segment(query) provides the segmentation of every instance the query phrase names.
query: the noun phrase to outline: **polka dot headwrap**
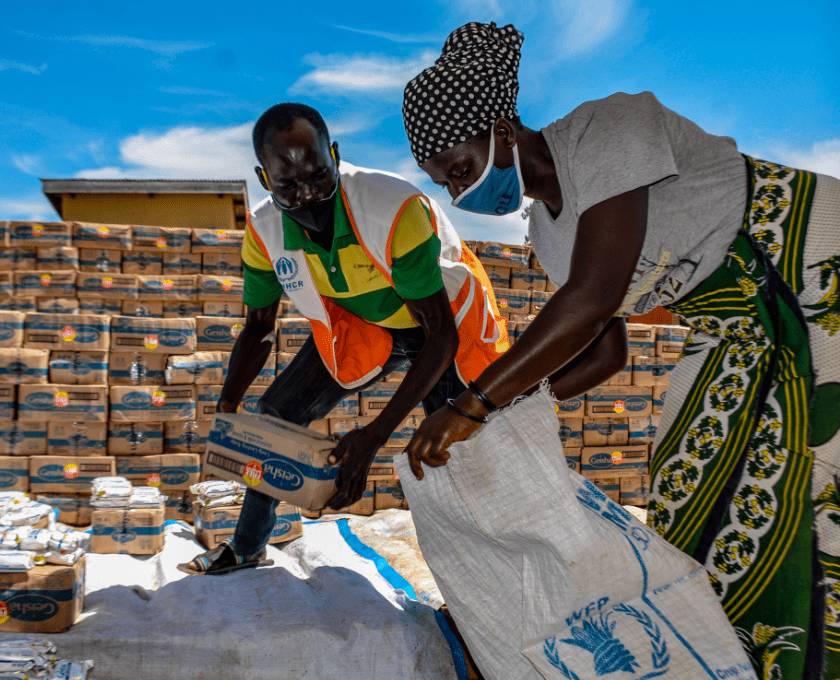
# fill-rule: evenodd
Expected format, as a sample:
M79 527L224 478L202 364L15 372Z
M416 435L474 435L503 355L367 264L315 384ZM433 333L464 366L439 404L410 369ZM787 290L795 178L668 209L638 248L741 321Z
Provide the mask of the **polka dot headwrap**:
M435 64L424 70L409 82L404 91L403 114L405 128L415 160L421 165L432 156L487 130L500 118L511 119L517 115L518 73L523 36L512 24L499 28L494 23L486 24L471 22L455 30L449 35Z

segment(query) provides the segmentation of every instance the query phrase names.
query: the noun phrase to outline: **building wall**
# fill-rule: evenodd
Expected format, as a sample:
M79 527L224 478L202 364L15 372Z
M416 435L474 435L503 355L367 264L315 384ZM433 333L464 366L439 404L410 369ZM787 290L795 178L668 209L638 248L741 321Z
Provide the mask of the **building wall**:
M64 194L62 198L62 219L69 221L73 220L117 224L140 224L177 227L202 228L244 228L244 208L240 208L242 215L237 221L233 195L201 194L157 194L150 196L146 194Z

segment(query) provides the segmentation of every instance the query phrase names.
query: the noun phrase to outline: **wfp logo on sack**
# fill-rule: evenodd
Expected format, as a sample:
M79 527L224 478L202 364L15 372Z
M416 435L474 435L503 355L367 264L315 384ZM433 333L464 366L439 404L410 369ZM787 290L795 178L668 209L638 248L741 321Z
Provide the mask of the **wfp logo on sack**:
M263 480L272 486L281 490L290 491L296 490L302 487L304 482L304 477L300 470L291 463L278 459L269 459L262 464Z

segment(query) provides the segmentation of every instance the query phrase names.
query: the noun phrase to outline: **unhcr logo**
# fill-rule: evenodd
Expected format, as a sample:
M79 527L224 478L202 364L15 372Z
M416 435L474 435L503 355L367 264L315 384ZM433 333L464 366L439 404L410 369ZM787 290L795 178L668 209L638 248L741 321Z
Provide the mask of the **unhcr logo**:
M296 260L293 258L281 257L276 261L275 266L276 273L280 281L287 281L295 277L298 272L298 266Z

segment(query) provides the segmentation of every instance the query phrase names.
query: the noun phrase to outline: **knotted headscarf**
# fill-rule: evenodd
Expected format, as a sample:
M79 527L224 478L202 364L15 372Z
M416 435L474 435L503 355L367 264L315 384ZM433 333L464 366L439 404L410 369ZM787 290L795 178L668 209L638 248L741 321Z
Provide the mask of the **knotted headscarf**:
M471 22L454 30L446 40L441 54L434 65L424 70L408 83L404 91L403 110L404 124L413 154L419 166L434 155L489 129L500 117L511 119L517 115L518 73L523 36L512 24L499 28L494 23L486 24Z

